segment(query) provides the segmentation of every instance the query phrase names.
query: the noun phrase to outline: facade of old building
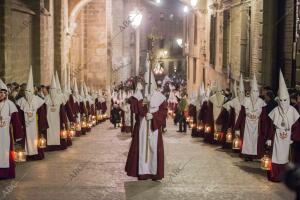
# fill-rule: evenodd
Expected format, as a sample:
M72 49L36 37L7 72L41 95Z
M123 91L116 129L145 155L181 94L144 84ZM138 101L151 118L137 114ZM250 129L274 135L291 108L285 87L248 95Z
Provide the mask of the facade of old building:
M278 72L280 67L283 71L289 87L300 87L300 72L298 55L299 51L298 32L297 34L299 19L298 15L299 11L297 1L289 0L282 0L278 1L268 0L198 0L196 6L192 7L189 0L184 1L190 7L190 11L186 14L184 27L185 29L185 53L188 65L187 70L187 78L189 93L194 92L198 92L201 83L207 84L214 84L216 80L220 81L223 89L232 87L233 80L238 80L241 72L245 78L247 87L249 87L249 81L255 72L260 86L270 86L276 89L278 84Z
M130 1L124 0L52 0L26 1L22 0L4 0L0 2L0 77L7 82L11 82L15 81L21 83L26 82L30 65L32 65L34 72L34 80L35 84L48 84L52 73L56 70L61 77L65 68L69 65L72 71L72 76L77 78L79 82L85 80L89 86L97 87L104 87L111 84L114 81L118 81L126 79L132 75L132 59L129 55L131 51L129 30L120 31L119 26L123 25L124 21L129 11L128 5L135 2L135 0Z

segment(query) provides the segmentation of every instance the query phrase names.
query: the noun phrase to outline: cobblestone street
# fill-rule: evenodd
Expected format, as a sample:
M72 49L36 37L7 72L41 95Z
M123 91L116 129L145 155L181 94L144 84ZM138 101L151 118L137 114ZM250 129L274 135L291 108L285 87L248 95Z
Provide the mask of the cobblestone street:
M87 136L76 138L72 147L65 151L47 153L45 161L29 162L17 165L17 176L16 180L0 182L1 199L22 200L31 200L92 199L96 200L103 199L125 199L129 200L142 199L178 199L183 200L216 199L231 200L244 199L255 200L262 199L266 200L293 199L293 195L281 184L276 184L268 182L263 171L259 170L259 163L245 163L235 154L227 153L215 146L206 145L199 140L191 138L189 134L185 135L176 132L176 128L169 120L168 131L164 136L166 158L165 169L165 178L162 182L144 181L138 181L125 175L124 168L131 138L127 135L121 134L119 129L111 129L109 122L98 126Z

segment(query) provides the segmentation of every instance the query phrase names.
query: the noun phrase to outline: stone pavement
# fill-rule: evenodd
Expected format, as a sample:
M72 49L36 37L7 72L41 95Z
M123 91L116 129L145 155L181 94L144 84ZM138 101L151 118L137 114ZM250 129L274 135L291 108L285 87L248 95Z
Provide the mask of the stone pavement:
M176 127L168 122L168 132L164 135L165 151L165 178L162 182L140 181L125 175L124 168L131 139L129 135L121 134L119 130L110 128L111 124L107 122L98 126L88 135L75 139L73 146L65 151L47 153L44 161L22 163L17 165L17 179L7 181L0 181L0 199L15 200L114 200L169 200L173 199L188 200L258 200L289 200L294 198L293 194L287 190L284 185L271 183L267 181L264 171L259 169L259 163L245 163L235 154L224 152L218 147L205 144L199 139L192 139L189 134L185 135L176 132Z

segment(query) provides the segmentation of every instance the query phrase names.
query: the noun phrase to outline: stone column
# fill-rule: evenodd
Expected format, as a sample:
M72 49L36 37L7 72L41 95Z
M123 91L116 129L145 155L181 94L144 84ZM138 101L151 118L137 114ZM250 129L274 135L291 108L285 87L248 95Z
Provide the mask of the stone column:
M11 0L2 0L0 3L0 77L4 82L5 80L5 70L9 65L10 67L10 47L11 43L10 39L11 33L10 23L11 15Z

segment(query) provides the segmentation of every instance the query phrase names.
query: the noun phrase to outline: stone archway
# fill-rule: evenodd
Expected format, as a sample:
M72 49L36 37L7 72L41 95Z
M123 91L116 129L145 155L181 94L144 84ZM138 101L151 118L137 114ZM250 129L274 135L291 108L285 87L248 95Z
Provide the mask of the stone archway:
M69 16L67 32L66 50L68 55L69 63L71 67L73 74L79 82L84 81L91 87L95 87L97 88L106 86L110 81L110 69L107 60L108 55L107 50L108 43L107 40L107 14L106 10L107 4L107 0L69 0Z

